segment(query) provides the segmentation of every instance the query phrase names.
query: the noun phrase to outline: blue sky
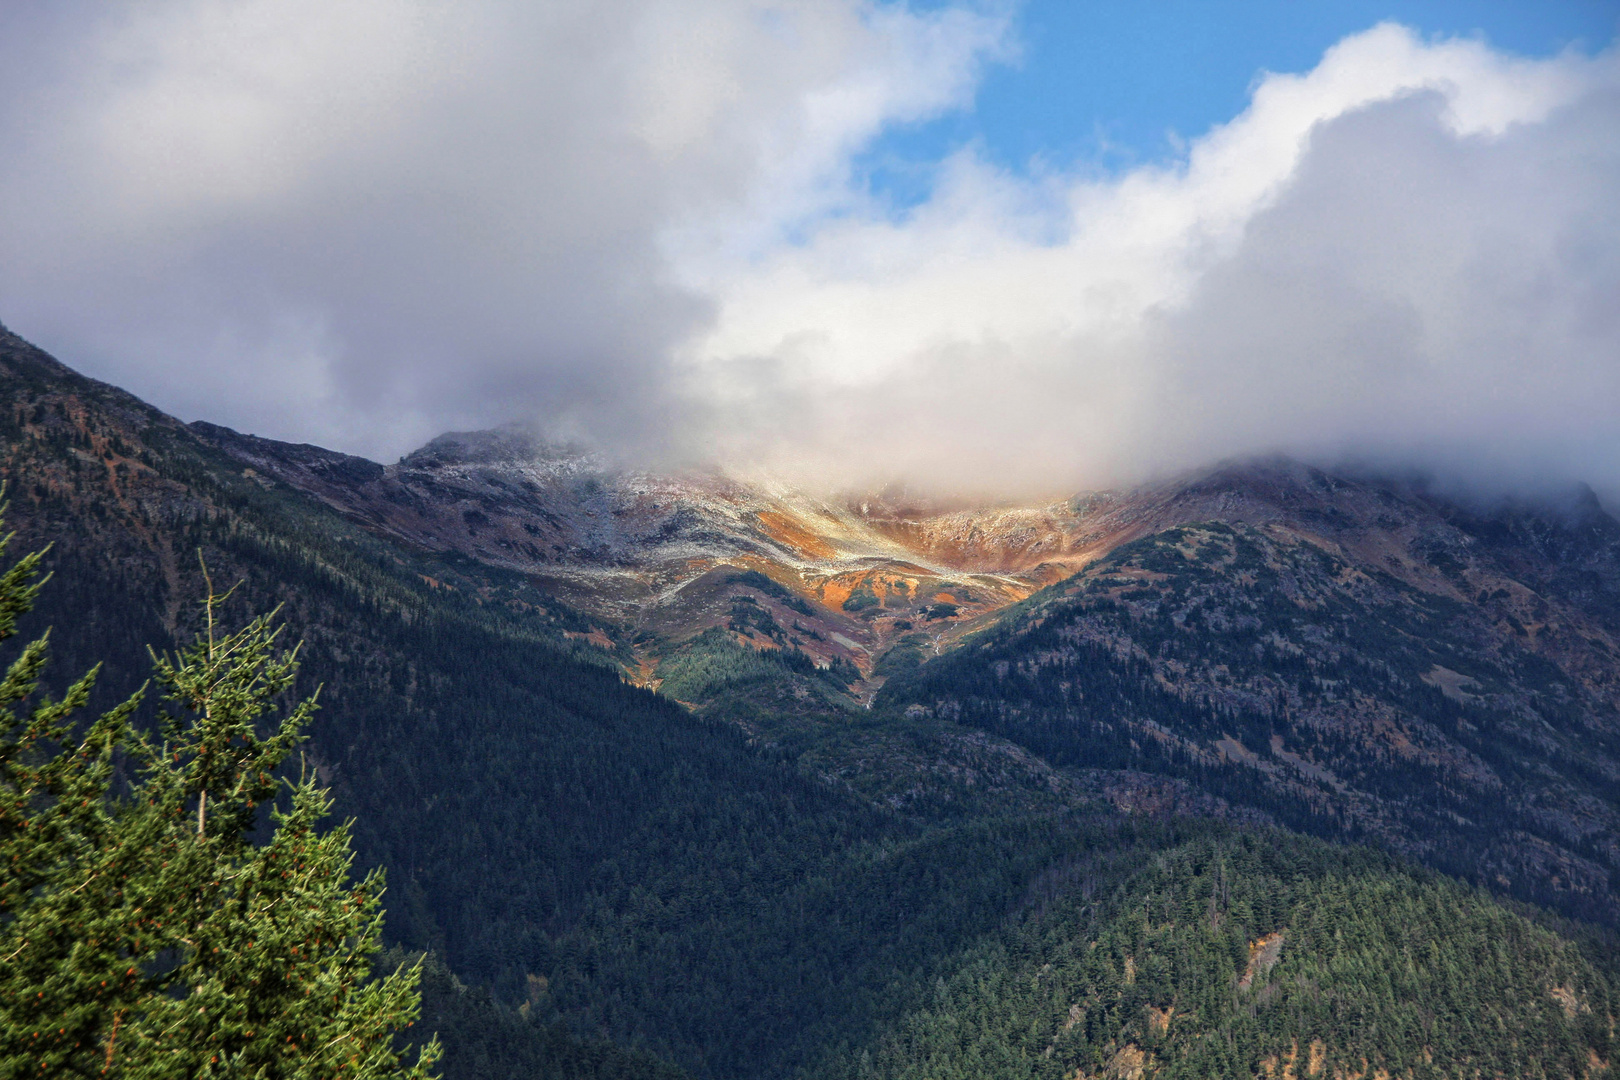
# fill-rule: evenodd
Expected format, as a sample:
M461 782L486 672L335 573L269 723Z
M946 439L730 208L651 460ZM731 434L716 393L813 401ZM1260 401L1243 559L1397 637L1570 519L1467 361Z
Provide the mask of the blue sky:
M1294 73L1310 70L1334 42L1386 20L1401 22L1428 37L1479 36L1497 49L1526 56L1548 56L1571 46L1589 54L1610 45L1620 24L1620 2L1613 0L1248 0L1031 0L1016 7L1015 32L1022 56L989 69L971 108L929 122L894 128L869 148L858 164L873 190L907 206L927 197L935 162L969 143L986 159L1006 169L1094 167L1114 171L1175 155L1173 136L1188 140L1242 113L1253 81L1263 71Z

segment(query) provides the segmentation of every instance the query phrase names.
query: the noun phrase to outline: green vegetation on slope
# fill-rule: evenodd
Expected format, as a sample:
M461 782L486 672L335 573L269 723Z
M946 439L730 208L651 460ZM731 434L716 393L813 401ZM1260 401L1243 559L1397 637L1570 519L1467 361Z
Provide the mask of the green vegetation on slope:
M0 1076L121 1076L148 1079L235 1075L424 1080L439 1051L431 1040L417 1047L415 1066L405 1066L392 1040L418 1013L417 968L373 976L371 958L380 946L382 873L352 881L348 829L316 830L331 804L312 777L301 776L282 801L276 770L301 739L314 702L296 702L262 732L259 721L294 681L295 654L277 651L270 617L260 616L235 633L215 629L216 596L206 597L206 634L173 657L155 658L153 680L165 702L156 734L130 726L139 694L87 725L73 721L88 699L94 672L77 681L60 702L33 699L46 656L43 636L25 647L0 681L0 983ZM0 641L10 637L38 591L36 554L0 575ZM114 765L127 765L133 779L115 787ZM269 809L269 835L251 836Z
M39 372L7 380L6 467L30 541L55 539L57 585L94 616L57 629L64 656L89 659L108 648L107 689L131 686L146 668L137 644L186 634L195 582L179 566L201 547L220 578L245 580L238 600L248 611L285 600L291 635L306 640L305 687L324 683L309 759L337 798L364 864L389 866L390 937L406 948L431 951L471 987L460 991L445 971L428 1003L444 1020L450 1079L521 1074L538 1062L576 1077L621 1075L653 1053L705 1078L830 1074L866 1062L881 1075L913 1067L889 1042L943 1002L937 995L1026 924L1035 935L1041 910L1123 920L1163 853L1198 843L1320 852L1268 831L1243 840L1212 824L1132 821L1079 805L1064 777L1031 756L1007 754L971 724L850 709L827 673L795 670L792 658L745 651L723 630L669 661L663 695L628 687L600 655L566 640L570 614L520 577L387 545L313 501L253 478L172 423L105 387ZM1353 879L1359 898L1430 887L1387 860L1310 855L1266 894L1310 904L1297 880ZM1134 999L1100 982L1096 1036L1070 1058L1094 1063L1130 1044ZM1320 1037L1350 1053L1362 1044L1350 1019L1294 1010L1266 1029L1273 1041ZM1565 977L1556 943L1509 934L1506 954L1527 971ZM1198 859L1174 855L1161 891L1203 895ZM1022 1037L986 1021L977 1054L1024 1052ZM1567 964L1577 998L1605 1016L1603 981ZM1309 929L1288 906L1246 925ZM1190 1030L1243 1032L1241 1007ZM1039 936L990 965L1020 973ZM1551 1038L1527 1012L1512 1014L1521 1040ZM1405 908L1384 919L1377 908L1364 913L1392 939ZM1389 1000L1406 1009L1419 985L1394 982ZM673 702L671 682L700 706L697 716ZM1576 1027L1573 1045L1608 1052ZM1437 1024L1471 1023L1454 1010L1437 1013ZM1062 1026L1075 997L1041 1024ZM1284 941L1282 964L1306 959ZM1170 983L1196 997L1194 976Z
M415 1029L424 1033L415 1043L435 1032L444 1051L439 1066L444 1076L453 1080L511 1080L516 1077L550 1080L690 1080L689 1074L649 1054L627 1050L603 1039L579 1038L560 1021L542 1025L533 1020L531 1002L514 1009L494 998L486 988L465 986L435 955L410 954L396 947L381 958L380 968L389 970L421 961L422 1016Z
M716 627L704 632L667 655L655 671L663 695L679 701L694 703L706 700L730 685L769 681L783 681L794 675L809 677L822 694L843 694L857 673L848 663L826 668L818 667L808 654L791 647L757 649L741 645L727 630ZM745 630L746 624L739 624L733 619L734 630ZM738 605L747 611L750 605Z
M1081 575L1035 595L967 646L890 681L878 704L896 711L911 703L1019 743L1055 764L1081 768L1135 769L1182 778L1235 803L1260 809L1283 823L1325 836L1375 840L1444 870L1585 918L1620 919L1612 881L1620 880L1620 854L1607 827L1620 807L1620 714L1583 691L1544 658L1519 646L1485 647L1476 614L1449 597L1416 590L1387 576L1357 571L1318 546L1264 530L1211 523L1174 529L1125 545Z
M1430 1077L1579 1077L1604 1074L1613 1050L1614 986L1565 940L1444 879L1408 873L1384 857L1267 832L1230 835L1214 832L1150 853L1137 846L1058 864L997 931L961 954L916 1007L863 1050L819 1075L840 1080L1058 1080L1075 1076L1129 1076L1136 1067L1163 1079L1214 1077L1288 1075Z

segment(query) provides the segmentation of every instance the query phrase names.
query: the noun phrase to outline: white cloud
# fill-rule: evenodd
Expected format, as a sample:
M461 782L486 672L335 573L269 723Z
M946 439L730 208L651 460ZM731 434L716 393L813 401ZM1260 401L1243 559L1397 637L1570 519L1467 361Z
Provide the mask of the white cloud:
M0 9L0 39L29 42L0 75L0 316L78 365L187 415L386 457L443 429L527 417L642 449L672 446L849 484L904 476L973 487L1063 490L1266 449L1466 460L1494 472L1579 473L1620 493L1620 316L1620 57L1513 58L1476 41L1425 41L1394 25L1344 39L1310 73L1259 77L1246 112L1189 143L1180 162L1119 172L1007 174L966 149L942 164L932 197L902 213L868 195L853 162L889 126L969 106L985 65L1015 55L1002 6L915 11L856 0L614 0L557 2L388 0L168 0L118 7Z
M966 104L980 64L1004 48L1005 20L958 10L922 15L851 0L601 0L562 2L387 0L167 0L157 3L0 12L0 37L31 46L0 72L0 314L77 364L181 413L380 454L403 450L449 425L488 424L526 413L610 438L664 431L671 350L711 316L712 300L680 280L669 254L680 223L726 221L701 230L709 249L755 250L794 222L844 201L849 156L888 123Z
M1036 182L996 171L968 153L948 165L937 197L901 221L876 216L830 223L807 241L731 267L706 284L720 307L715 325L683 354L699 396L728 400L733 455L877 481L885 470L950 483L1063 489L1249 452L1471 455L1587 475L1620 490L1620 329L1610 311L1619 292L1620 68L1615 53L1524 61L1472 40L1426 43L1390 24L1340 42L1311 73L1261 78L1246 113L1195 141L1179 166ZM780 443L770 414L797 411L812 442Z

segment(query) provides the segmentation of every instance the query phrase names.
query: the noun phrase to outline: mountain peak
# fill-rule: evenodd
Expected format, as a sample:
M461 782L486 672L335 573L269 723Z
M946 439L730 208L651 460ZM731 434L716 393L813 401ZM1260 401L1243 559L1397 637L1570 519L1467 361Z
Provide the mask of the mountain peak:
M599 456L579 444L554 441L547 439L526 425L510 423L493 429L447 432L436 437L420 448L400 458L400 467L411 469L426 469L459 465L540 464L555 466L570 463L581 465L600 465Z

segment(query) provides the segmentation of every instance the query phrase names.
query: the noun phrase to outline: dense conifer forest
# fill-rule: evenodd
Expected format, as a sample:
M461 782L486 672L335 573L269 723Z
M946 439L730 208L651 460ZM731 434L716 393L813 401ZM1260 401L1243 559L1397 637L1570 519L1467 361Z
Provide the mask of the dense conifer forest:
M1576 916L1614 925L1620 866L1609 829L1581 827L1525 808L1577 804L1620 806L1620 784L1608 763L1620 749L1614 710L1534 651L1513 647L1493 653L1481 647L1476 613L1454 599L1356 573L1319 548L1250 528L1212 523L1163 532L1121 547L1073 578L1033 596L961 649L886 684L881 704L897 712L912 704L1015 741L1052 762L1083 768L1139 769L1184 778L1288 826L1328 837L1384 844L1439 868ZM1566 873L1562 888L1514 863L1504 836L1522 848L1557 843L1587 862L1585 884Z
M1279 1075L1605 1076L1611 1058L1616 994L1604 930L1520 908L1398 856L1301 837L1286 825L1354 841L1358 830L1299 792L1245 788L1220 770L1110 727L1148 717L1168 730L1222 730L1250 744L1274 731L1275 718L1165 691L1141 663L1088 646L1056 674L1034 669L1013 694L996 668L1036 649L1017 619L1086 585L1045 595L963 653L897 668L877 708L862 709L845 692L850 673L816 667L788 649L762 655L712 633L664 662L660 693L628 684L614 655L569 638L592 624L521 575L387 543L307 497L255 478L165 416L5 338L0 429L17 551L50 543L51 582L22 633L52 628L50 683L104 662L97 693L112 702L148 678L148 645L169 650L198 629L199 552L218 581L242 582L224 613L238 624L277 605L303 660L293 696L321 691L303 757L350 827L359 870L382 867L392 960L424 955L424 1030L440 1032L446 1077L1007 1077ZM1063 771L1109 765L1193 779L1254 814L1127 813L1085 791ZM1411 688L1410 699L1445 723L1459 714L1444 696ZM1097 705L1082 729L1056 706L1078 692ZM1332 671L1299 669L1299 679L1374 678L1348 659ZM1024 762L1002 787L986 781L989 760ZM1007 757L986 731L1047 759Z

